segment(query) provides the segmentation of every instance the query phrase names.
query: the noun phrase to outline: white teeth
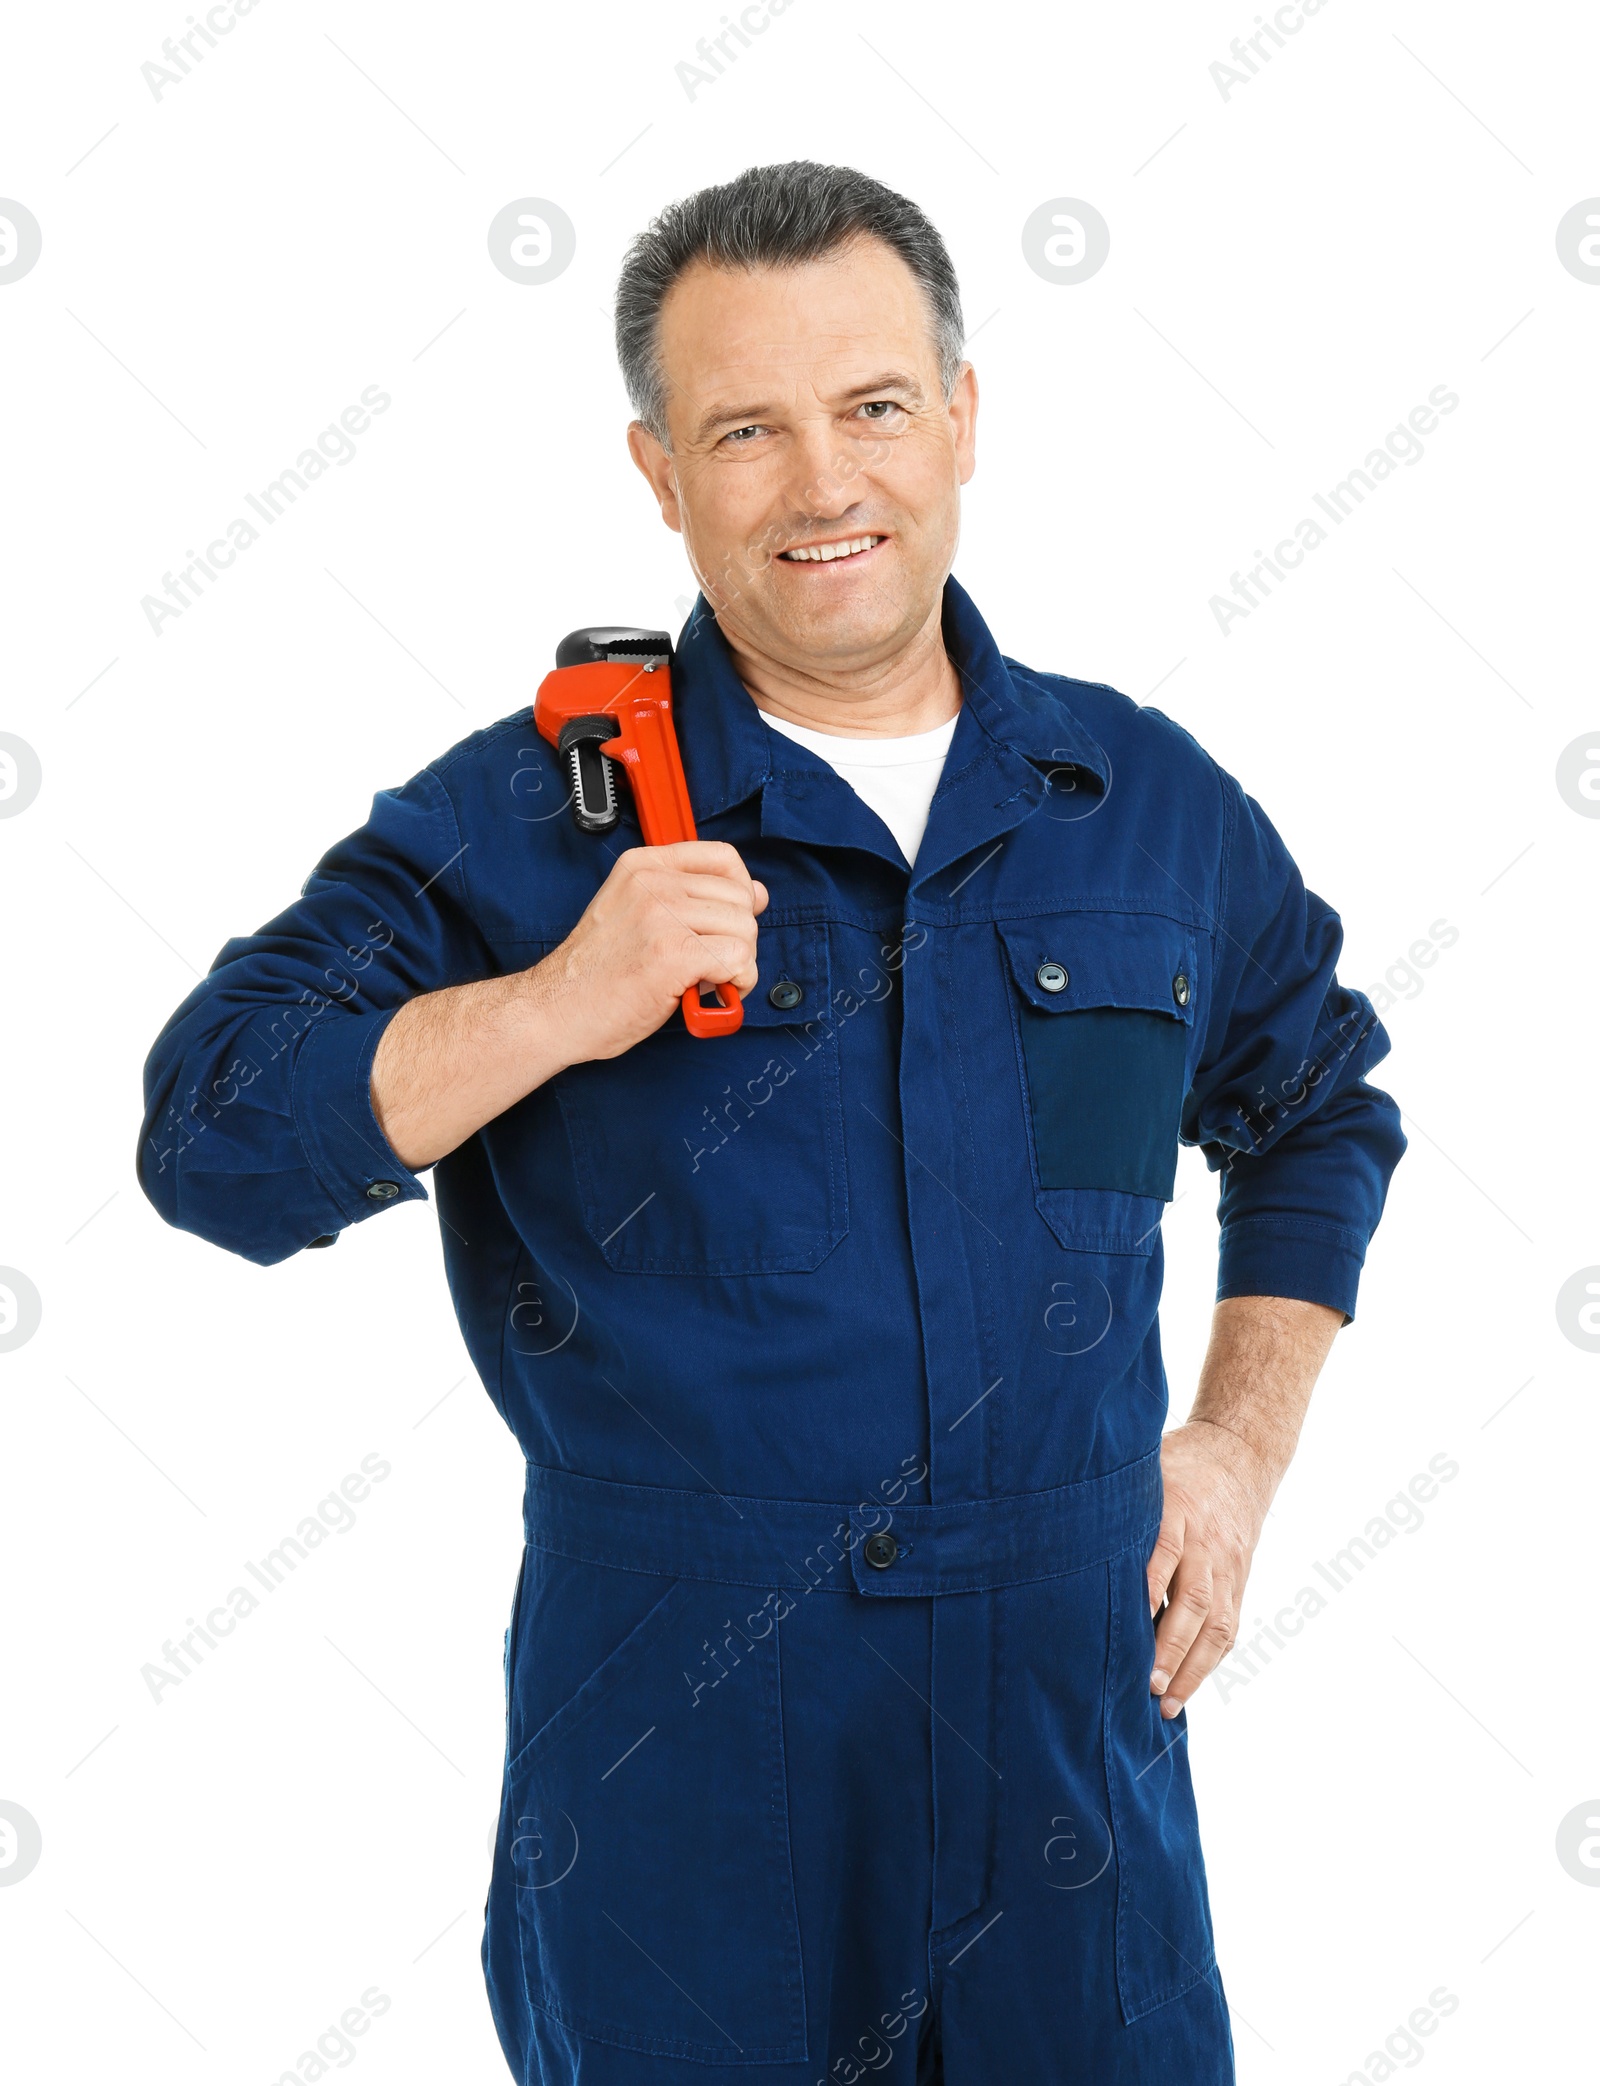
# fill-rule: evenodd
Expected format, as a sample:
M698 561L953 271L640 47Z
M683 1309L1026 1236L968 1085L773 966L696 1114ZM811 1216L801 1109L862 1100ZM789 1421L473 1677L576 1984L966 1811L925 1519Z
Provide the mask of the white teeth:
M870 549L882 539L875 536L865 536L848 542L796 547L782 554L789 561L827 562Z

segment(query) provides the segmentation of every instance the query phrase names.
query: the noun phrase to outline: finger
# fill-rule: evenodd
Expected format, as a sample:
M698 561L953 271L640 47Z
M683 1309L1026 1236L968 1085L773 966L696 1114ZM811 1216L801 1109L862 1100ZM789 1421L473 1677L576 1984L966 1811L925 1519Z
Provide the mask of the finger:
M737 850L728 843L696 840L628 850L618 857L619 864L634 856L643 857L636 867L661 866L692 874L704 874L732 880L748 888L753 880Z
M1175 1716L1231 1649L1237 1631L1237 1605L1229 1585L1219 1581L1213 1584L1211 1607L1206 1619L1193 1643L1174 1673L1163 1699L1163 1716Z
M732 983L743 998L753 989L757 981L757 967L747 946L737 937L712 935L698 937L693 960L697 970L697 982L709 987L723 983Z
M1147 1566L1147 1582L1152 1618L1160 1607L1183 1553L1184 1520L1178 1509L1169 1507L1164 1513L1154 1548Z
M748 951L755 952L755 914L735 897L704 897L700 899L687 899L675 893L650 893L660 912L693 935L736 935ZM655 918L653 928L661 929L661 918Z
M729 878L703 874L685 874L645 871L638 878L639 888L673 903L694 900L738 906L747 918L754 918L756 887L749 883L739 885Z
M1213 1585L1209 1561L1191 1553L1182 1558L1172 1583L1168 1606L1157 1630L1151 1687L1152 1693L1165 1696L1182 1662L1204 1625L1212 1607Z
M760 879L752 878L752 888L755 895L754 911L758 914L767 908L769 900L769 894L767 886Z

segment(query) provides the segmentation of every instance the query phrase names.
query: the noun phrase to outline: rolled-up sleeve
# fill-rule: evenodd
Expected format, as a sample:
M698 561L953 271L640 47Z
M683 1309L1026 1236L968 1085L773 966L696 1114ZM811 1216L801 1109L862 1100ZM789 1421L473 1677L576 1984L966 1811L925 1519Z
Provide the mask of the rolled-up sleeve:
M1343 933L1335 912L1308 889L1269 819L1230 777L1223 775L1224 834L1213 991L1196 1075L1185 1102L1181 1133L1220 1175L1218 1300L1241 1295L1271 1295L1321 1303L1352 1317L1367 1246L1381 1216L1390 1177L1406 1146L1397 1106L1364 1075L1388 1053L1389 1039L1367 997L1338 983L1335 970Z
M402 788L378 793L366 824L330 849L307 880L299 899L253 935L229 941L160 1034L146 1061L138 1174L145 1193L165 1220L265 1266L402 1201L426 1199L426 1189L394 1152L373 1113L369 1076L381 1036L400 1005L420 994L491 974L493 961L471 918L455 811L441 776L427 768Z

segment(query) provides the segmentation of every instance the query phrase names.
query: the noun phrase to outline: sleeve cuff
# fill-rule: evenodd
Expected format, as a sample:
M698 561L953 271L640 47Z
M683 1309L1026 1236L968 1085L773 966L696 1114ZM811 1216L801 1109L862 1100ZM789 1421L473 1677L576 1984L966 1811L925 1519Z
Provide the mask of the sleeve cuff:
M346 1223L355 1223L401 1201L429 1199L421 1181L399 1159L379 1125L372 1107L370 1085L372 1064L382 1034L397 1008L359 1015L329 1011L304 1036L295 1065L291 1104L295 1127L312 1168Z
M1220 1233L1217 1301L1248 1295L1277 1296L1324 1305L1342 1312L1348 1322L1353 1316L1367 1241L1344 1227L1307 1220L1248 1217L1225 1225Z

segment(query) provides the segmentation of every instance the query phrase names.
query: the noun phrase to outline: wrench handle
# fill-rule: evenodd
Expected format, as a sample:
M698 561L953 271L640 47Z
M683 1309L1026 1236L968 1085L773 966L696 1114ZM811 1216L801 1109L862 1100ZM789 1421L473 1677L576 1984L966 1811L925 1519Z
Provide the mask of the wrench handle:
M664 845L697 838L697 834L670 709L669 680L664 669L654 675L638 677L627 700L617 705L618 737L604 744L602 751L623 765L632 787L644 839L648 845ZM733 1034L743 1025L743 1003L731 981L716 984L717 1006L704 1005L698 984L685 991L681 1004L685 1026L693 1037L704 1039Z
M700 986L692 986L682 997L682 1012L685 1025L690 1034L698 1038L708 1038L735 1033L743 1022L743 1004L737 991L731 982L721 982L715 988L719 1003L715 1008L703 1004Z

